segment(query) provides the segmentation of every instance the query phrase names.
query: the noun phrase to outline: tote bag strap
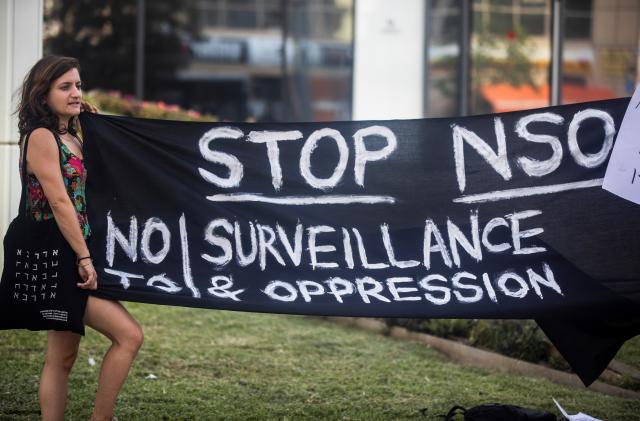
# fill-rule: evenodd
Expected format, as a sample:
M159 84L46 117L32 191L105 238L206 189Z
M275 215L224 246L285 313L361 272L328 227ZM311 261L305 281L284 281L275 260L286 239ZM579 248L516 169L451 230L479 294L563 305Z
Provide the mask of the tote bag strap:
M28 142L33 130L26 135L22 150L21 161L22 165L21 170L21 180L22 188L19 209L19 215L27 215L27 189L28 185L27 162L26 158L27 156ZM56 132L51 131L54 136L58 148L60 169L62 175L64 176L63 159L61 148L61 140Z

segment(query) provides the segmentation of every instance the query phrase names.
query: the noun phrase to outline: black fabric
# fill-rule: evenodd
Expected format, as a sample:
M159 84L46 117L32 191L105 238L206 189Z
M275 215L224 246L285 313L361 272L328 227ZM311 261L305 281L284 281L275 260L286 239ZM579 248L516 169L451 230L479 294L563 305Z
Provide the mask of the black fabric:
M640 329L640 320L638 315L626 317L606 316L597 316L592 314L579 318L536 319L536 322L558 350L570 364L572 368L585 385L589 385L597 379L617 353L626 340L633 338Z
M26 137L23 149L22 181L23 185L18 216L10 224L3 241L4 251L4 264L0 286L0 329L17 329L70 331L84 335L84 325L83 320L87 297L86 293L75 285L79 279L75 261L76 255L62 235L54 219L43 221L35 221L27 209L27 196L26 155L29 137ZM59 149L60 143L58 136L54 133Z
M454 406L444 418L445 421L454 421L459 414L463 414L464 421L557 421L556 416L548 412L529 409L513 405L493 403L491 404L485 404L466 409L460 406Z
M585 383L591 383L622 343L639 332L640 270L640 207L600 188L610 149L629 100L619 99L500 114L446 119L304 123L196 123L139 119L99 115L80 115L85 136L88 213L95 240L91 247L99 275L97 296L150 303L249 311L342 316L431 318L517 318L542 320L543 327Z

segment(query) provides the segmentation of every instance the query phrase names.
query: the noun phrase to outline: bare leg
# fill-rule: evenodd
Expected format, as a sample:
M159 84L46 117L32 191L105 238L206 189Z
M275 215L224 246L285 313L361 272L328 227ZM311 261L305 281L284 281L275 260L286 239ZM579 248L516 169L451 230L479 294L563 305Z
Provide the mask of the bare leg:
M105 355L101 367L95 404L91 420L111 420L117 396L127 376L133 361L143 341L143 331L137 322L119 302L107 300L89 296L85 314L85 323L109 338L113 343Z
M42 421L53 421L64 420L64 414L67 397L67 389L68 377L77 355L81 335L66 331L48 331L47 350L45 362L40 379L39 393Z

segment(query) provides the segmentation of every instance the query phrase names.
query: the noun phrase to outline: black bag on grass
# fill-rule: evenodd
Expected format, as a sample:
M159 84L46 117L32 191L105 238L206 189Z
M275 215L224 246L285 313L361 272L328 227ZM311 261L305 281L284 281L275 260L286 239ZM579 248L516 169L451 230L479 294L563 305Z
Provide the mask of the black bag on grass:
M485 404L466 409L460 406L454 406L445 417L443 421L454 421L457 414L463 414L465 421L557 421L556 416L548 412L528 409L513 405L491 403L493 404Z

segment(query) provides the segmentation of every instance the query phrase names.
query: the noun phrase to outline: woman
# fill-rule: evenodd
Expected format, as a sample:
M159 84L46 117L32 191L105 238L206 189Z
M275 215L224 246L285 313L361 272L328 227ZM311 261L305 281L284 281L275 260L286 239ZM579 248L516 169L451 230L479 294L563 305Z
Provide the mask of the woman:
M18 112L21 147L29 137L26 160L28 191L27 203L33 219L42 220L54 218L62 234L77 255L79 281L77 287L87 290L97 289L97 276L87 245L90 229L86 216L84 189L86 174L82 159L82 140L74 129L77 117L83 109L96 111L83 102L78 60L69 57L49 56L41 59L33 67L24 80ZM106 336L113 343L105 355L101 366L95 403L91 420L112 420L116 398L126 378L132 363L143 341L143 333L138 323L120 303L83 294L86 300L84 323ZM42 420L63 420L66 402L68 377L77 355L81 334L66 331L48 331L47 353L40 381L39 394Z

